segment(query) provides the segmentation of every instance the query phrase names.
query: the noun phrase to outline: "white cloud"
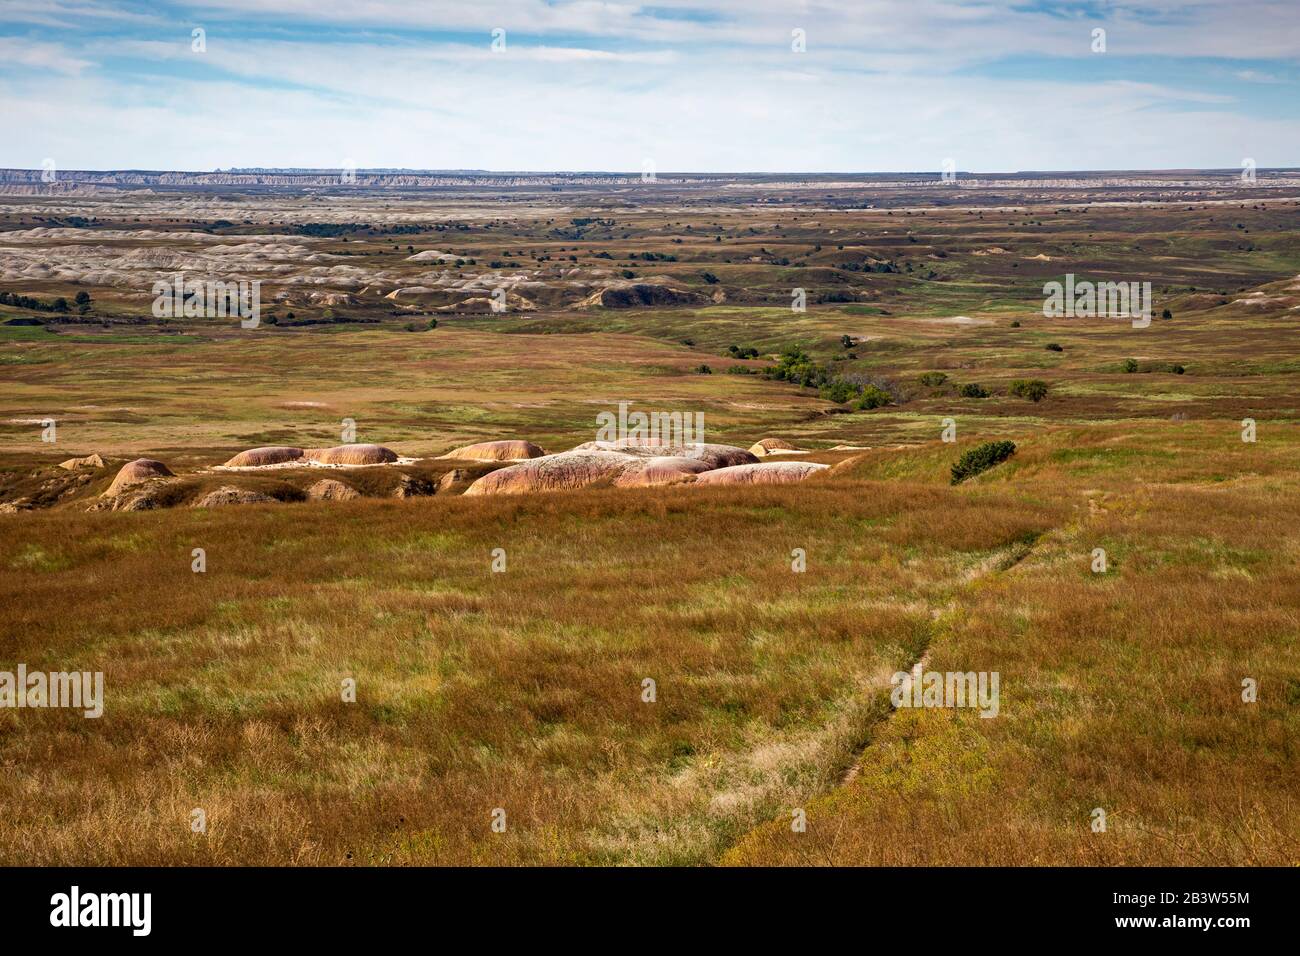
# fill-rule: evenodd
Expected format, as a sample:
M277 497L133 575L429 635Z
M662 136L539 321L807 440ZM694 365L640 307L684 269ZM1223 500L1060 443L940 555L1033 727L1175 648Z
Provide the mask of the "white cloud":
M208 52L191 53L188 21L167 41L156 31L128 31L129 39L91 34L72 47L0 38L35 71L0 73L0 107L25 136L0 143L0 164L31 166L53 155L63 168L141 167L203 169L235 165L337 166L348 156L360 165L446 168L639 170L647 157L661 170L863 171L937 168L948 155L968 170L1234 166L1246 155L1270 166L1300 162L1300 123L1249 115L1229 91L1132 80L1079 80L1083 66L1030 81L985 77L976 66L1014 52L1086 58L1091 21L1020 14L999 0L970 4L924 0L902 5L875 0L852 4L713 1L708 23L648 17L638 3L542 3L538 0L408 5L384 0L208 0L213 9L266 25L265 10L304 20L251 37L234 22L206 18ZM1225 7L1194 2L1165 10L1146 5L1169 23L1138 23L1124 6L1112 14L1111 51L1162 44L1212 23L1223 25L1226 47L1271 33L1267 23L1223 24ZM376 30L404 22L449 29L479 23L482 40ZM791 23L808 25L808 53L789 50ZM344 37L310 26L323 20L359 24ZM507 52L491 52L490 24L508 29ZM162 65L165 79L131 64L136 59ZM656 8L687 9L679 0L660 0ZM1248 80L1219 70L1224 85Z
M35 42L19 38L0 36L0 65L17 66L65 74L77 74L91 66L92 62L76 55L63 46L55 43Z

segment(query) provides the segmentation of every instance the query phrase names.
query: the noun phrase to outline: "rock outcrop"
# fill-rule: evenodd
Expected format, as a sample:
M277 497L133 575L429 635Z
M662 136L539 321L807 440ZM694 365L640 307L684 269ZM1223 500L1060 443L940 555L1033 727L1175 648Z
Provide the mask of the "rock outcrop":
M304 449L290 446L265 446L242 451L226 462L224 467L259 467L299 460L304 457Z
M519 461L538 458L545 456L545 451L534 443L524 440L499 440L476 443L458 448L439 457L446 459L451 459L471 461Z
M204 495L191 505L195 508L208 508L250 504L277 503L277 499L257 491L229 486L223 486Z
M390 463L398 460L399 455L384 446L363 443L361 444L348 444L325 449L311 449L304 452L304 457L317 463L331 465L366 465Z
M103 497L114 497L132 487L156 478L174 477L173 472L163 463L154 459L140 458L127 463L120 469L110 486L104 493Z
M706 463L710 469L728 467L735 465L758 463L758 458L746 450L735 446L708 443L686 444L670 444L662 439L621 439L614 441L589 441L578 446L571 451L603 451L644 458L655 457L678 457L694 459Z
M580 303L580 307L598 306L612 309L654 306L678 306L706 304L712 301L709 295L659 282L629 281L610 284L592 293Z
M749 451L760 458L771 454L788 453L803 453L792 444L780 438L765 438L751 446Z
M417 476L402 474L393 492L393 497L401 499L429 496L435 494L435 486L430 480Z
M102 457L98 454L90 454L92 455L82 457L69 459L61 463L59 467L65 470L74 471L83 468L92 468L96 469L105 467L105 463Z
M453 469L443 475L439 480L437 487L437 494L461 494L471 483L467 473L460 469Z
M701 474L696 480L696 485L783 484L800 482L817 473L828 469L828 465L806 462L767 462L723 468Z
M702 460L675 456L658 456L647 458L638 458L633 465L624 470L612 483L617 487L646 487L680 483L692 481L698 475L710 470L710 466Z
M637 465L637 459L630 455L598 450L574 450L530 460L494 471L478 479L465 491L465 495L527 494L525 493L578 489L601 483L613 483L624 471Z
M350 500L361 497L360 493L355 489L344 483L333 479L321 479L308 488L306 492L308 500L329 500L333 501Z

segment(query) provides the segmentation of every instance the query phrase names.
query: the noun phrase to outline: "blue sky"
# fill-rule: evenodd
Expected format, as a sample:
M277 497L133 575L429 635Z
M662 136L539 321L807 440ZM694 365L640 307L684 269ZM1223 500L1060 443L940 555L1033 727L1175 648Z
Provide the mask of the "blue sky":
M1109 169L1260 166L1300 166L1300 3L1253 0L1049 3L990 0L656 0L651 4L598 0L215 0L198 4L112 0L0 0L0 110L8 133L0 143L0 166L39 168L48 157L60 168L216 169L235 166L374 167L640 171L648 159L660 171L879 171L937 169L950 157L960 170ZM504 50L491 48L494 29L504 30ZM805 51L792 50L794 31L804 31ZM1105 52L1094 51L1096 29L1105 30ZM205 49L192 49L195 29L204 30Z

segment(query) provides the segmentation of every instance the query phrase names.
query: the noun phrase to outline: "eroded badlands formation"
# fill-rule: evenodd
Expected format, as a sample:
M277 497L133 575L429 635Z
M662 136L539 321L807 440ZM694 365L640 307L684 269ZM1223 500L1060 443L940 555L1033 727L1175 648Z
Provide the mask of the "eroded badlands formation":
M769 438L756 443L753 451L719 443L674 444L656 439L585 442L569 450L552 454L526 439L478 442L430 459L405 457L380 444L349 444L320 450L288 446L261 446L239 452L222 465L178 473L161 461L143 457L121 464L105 490L89 499L88 510L138 511L181 506L205 508L244 504L348 500L363 497L407 498L443 494L478 496L529 494L600 487L634 488L686 485L783 484L801 481L829 468L825 464L803 461L760 461L758 454L806 454L780 439ZM4 511L13 513L75 500L113 467L98 453L62 462L41 485L44 494L11 503ZM273 486L246 487L236 483L209 484L216 474L273 476L283 480ZM422 463L445 463L453 466L436 474L419 472ZM338 477L313 478L311 471L334 470ZM385 481L368 480L371 469L389 474Z

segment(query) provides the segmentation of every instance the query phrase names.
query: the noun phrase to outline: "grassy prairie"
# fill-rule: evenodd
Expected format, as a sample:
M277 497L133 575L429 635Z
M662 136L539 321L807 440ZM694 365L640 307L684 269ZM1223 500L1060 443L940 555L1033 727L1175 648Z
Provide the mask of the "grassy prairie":
M147 246L233 248L255 234L309 245L323 283L335 267L365 272L374 289L328 308L285 281L278 326L148 318L139 289L97 286L88 318L0 306L0 335L0 669L104 671L105 715L0 708L0 864L1300 864L1300 370L1292 343L1300 294L1294 197L1120 208L1049 193L951 209L922 189L917 197L867 191L832 209L809 197L774 210L749 197L611 207L566 194L501 204L408 199L403 214L429 220L428 231L304 239L296 226L377 219L389 198L222 200L220 223L168 223L168 197L65 198L103 230L49 245L53 261L83 242L99 257ZM471 441L524 437L554 452L594 438L597 414L618 405L704 412L709 442L783 437L834 468L795 486L594 490L521 497L390 497L404 475L436 484L454 465L430 457ZM716 299L624 307L549 305L502 314L385 298L384 289L433 281L414 249L461 256L439 282L519 270L540 302L572 279L629 272ZM335 445L344 422L420 463L336 472L366 496L356 501L303 503L308 468L242 475L209 470L238 450L259 444ZM177 471L175 503L229 482L277 498L277 504L88 513L123 461L147 454ZM1153 281L1153 322L1043 318L1041 284L1067 274ZM920 662L929 670L1000 673L1001 712L891 709L890 676ZM835 373L887 385L892 403L867 411L756 373L794 343ZM957 486L948 477L958 455L991 438L1015 441L1014 457ZM0 226L22 235L43 199L3 197ZM37 279L4 289L42 298L76 295L76 283ZM96 452L109 467L73 475L58 462ZM1011 393L1017 378L1048 384L1039 403ZM118 232L184 230L173 243ZM790 311L793 287L808 291L807 312ZM207 833L190 830L193 809L206 811ZM40 441L45 418L57 421L57 442ZM193 549L205 549L207 571L191 572Z
M1265 446L1227 445L1208 427L1075 431L1043 446L1031 442L990 486L1050 487L1089 506L1036 541L1012 566L978 577L958 593L929 646L928 669L943 671L998 670L1002 680L1002 711L992 720L969 710L900 709L878 730L845 786L808 804L808 831L796 835L778 820L758 829L724 856L731 864L1043 865L1296 865L1300 860L1300 637L1300 552L1295 429L1282 429ZM1108 571L1098 575L1091 570L1093 548L1106 550ZM1243 703L1243 680L1258 683L1258 702ZM1095 808L1106 812L1106 832L1092 832Z
M577 493L524 500L444 499L343 503L326 515L309 505L135 515L34 514L10 525L0 552L0 588L8 599L6 654L38 667L104 668L111 706L98 722L57 711L5 711L0 760L26 772L4 775L0 860L12 862L707 862L751 826L835 781L884 714L873 691L889 673L914 661L932 639L933 615L988 556L1041 534L1063 517L1058 506L1011 491L824 483L805 489ZM207 809L212 834L198 840L186 825L193 806ZM492 809L505 807L512 823L503 840L487 826ZM358 680L358 704L340 702L340 680ZM193 547L206 549L208 572L190 572ZM791 571L792 549L806 549L809 572ZM491 573L491 551L506 550L507 572ZM657 682L657 702L641 702L646 677Z

